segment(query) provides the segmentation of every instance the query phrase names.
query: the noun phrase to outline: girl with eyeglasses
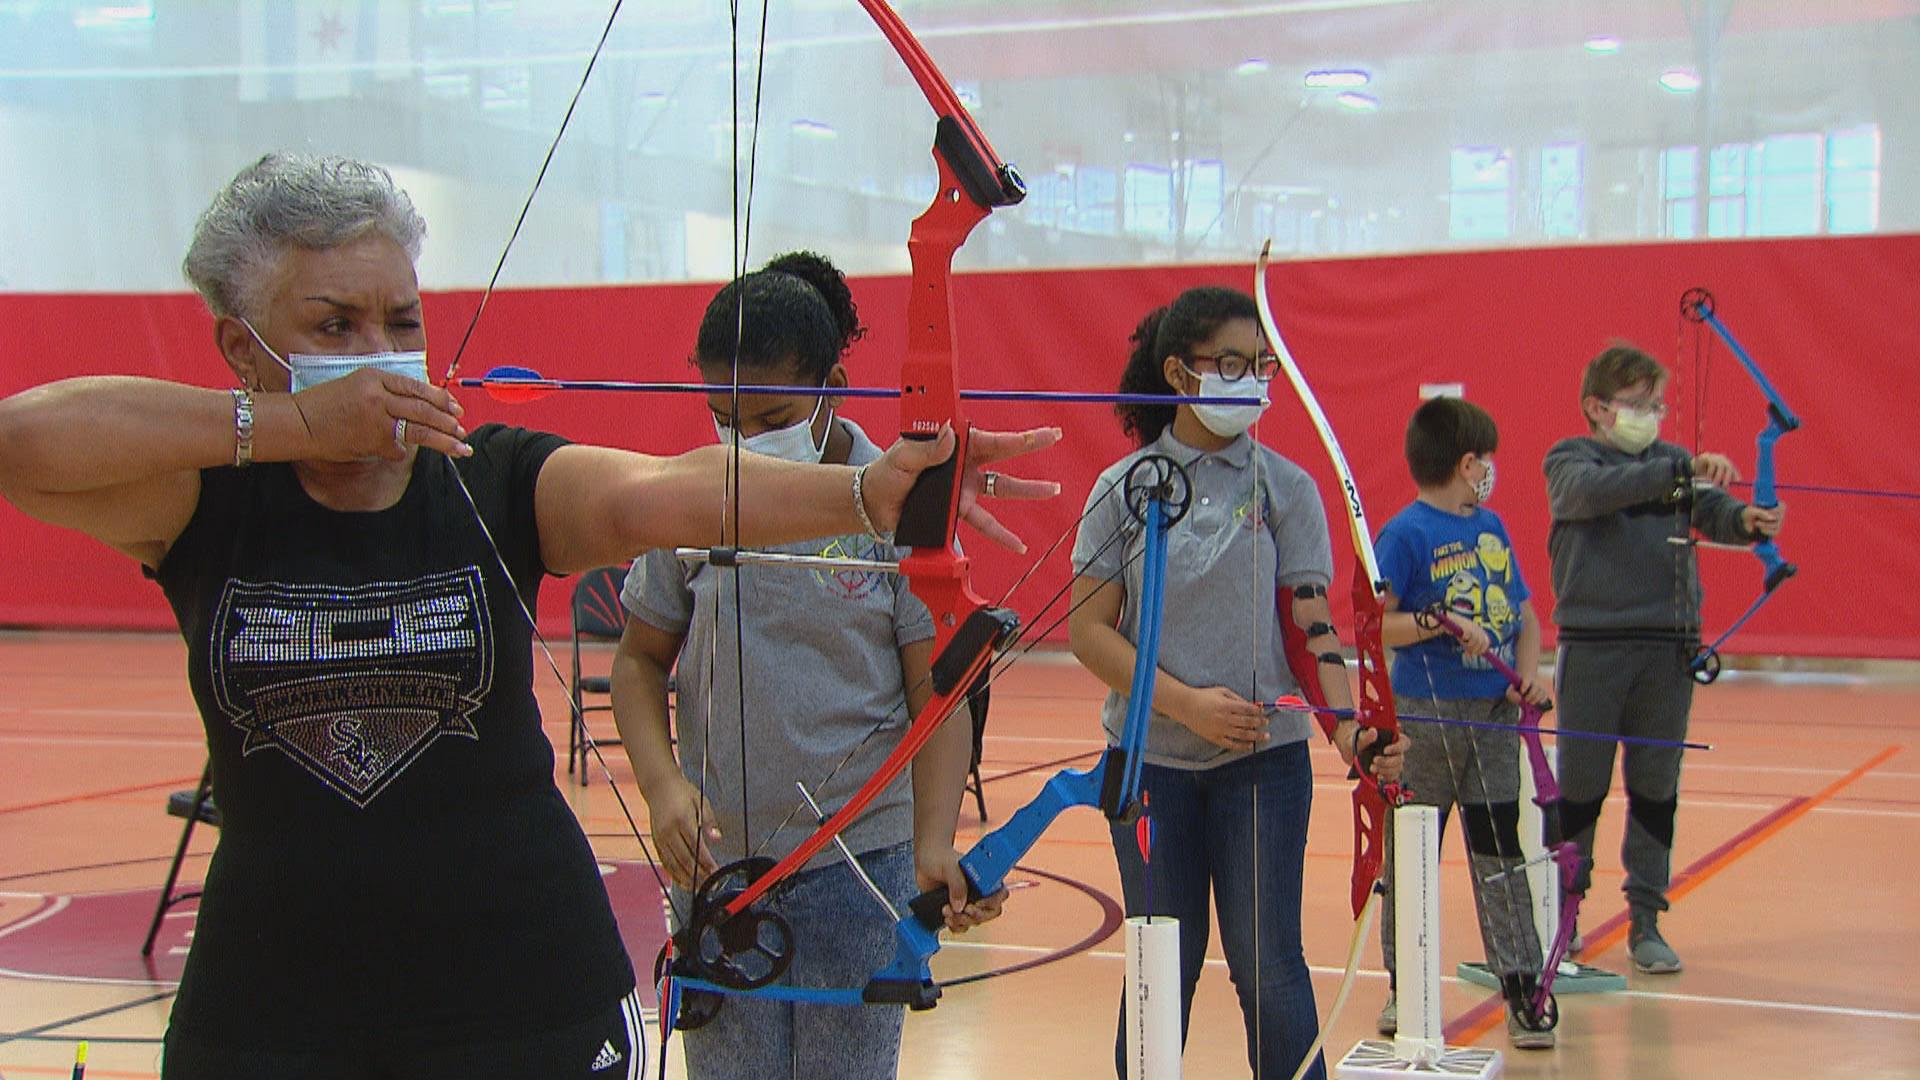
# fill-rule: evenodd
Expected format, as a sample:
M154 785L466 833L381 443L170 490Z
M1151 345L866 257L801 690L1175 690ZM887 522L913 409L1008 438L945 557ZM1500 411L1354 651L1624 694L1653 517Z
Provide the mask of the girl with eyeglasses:
M1104 471L1096 482L1072 553L1076 575L1069 635L1077 658L1110 688L1101 717L1109 742L1117 743L1128 704L1142 589L1141 533L1116 490L1141 456L1161 453L1183 465L1192 489L1191 508L1170 530L1158 680L1142 778L1152 829L1151 862L1142 856L1133 825L1114 824L1112 838L1129 915L1154 914L1179 918L1183 1034L1210 938L1210 901L1219 911L1221 939L1247 1031L1249 1061L1257 1078L1291 1077L1315 1037L1318 1017L1300 935L1302 877L1312 786L1309 715L1262 706L1300 690L1284 656L1282 619L1306 633L1331 705L1352 704L1326 593L1333 572L1326 516L1311 476L1249 435L1278 364L1259 328L1254 300L1238 291L1208 286L1187 291L1138 323L1119 390L1164 396L1164 403L1122 405L1118 419L1138 448ZM1344 760L1373 744L1374 733L1342 720L1333 739ZM1403 738L1377 755L1375 774L1392 780L1406 745ZM1124 1026L1116 1039L1116 1073L1126 1076ZM1236 399L1245 404L1189 402L1189 398ZM1307 1074L1324 1078L1323 1062Z

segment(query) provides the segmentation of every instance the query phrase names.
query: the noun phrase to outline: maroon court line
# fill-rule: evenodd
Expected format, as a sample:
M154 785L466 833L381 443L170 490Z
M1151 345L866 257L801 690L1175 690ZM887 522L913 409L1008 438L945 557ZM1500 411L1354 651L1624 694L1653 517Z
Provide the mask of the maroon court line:
M160 788L177 787L196 784L200 778L196 775L179 778L132 785L11 806L0 807L0 814L16 813L87 801Z

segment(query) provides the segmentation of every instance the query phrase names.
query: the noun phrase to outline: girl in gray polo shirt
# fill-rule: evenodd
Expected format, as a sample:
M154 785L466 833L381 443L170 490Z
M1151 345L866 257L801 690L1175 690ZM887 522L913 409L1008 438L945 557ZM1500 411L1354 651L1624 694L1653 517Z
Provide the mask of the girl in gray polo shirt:
M1232 289L1191 289L1140 322L1120 391L1167 395L1166 404L1121 406L1122 426L1140 448L1105 471L1096 483L1072 553L1076 575L1070 633L1077 658L1110 687L1101 718L1110 743L1119 739L1135 655L1143 538L1116 489L1140 456L1165 454L1184 466L1192 487L1192 509L1170 530L1158 681L1142 779L1154 832L1150 875L1129 824L1115 824L1112 838L1129 915L1171 915L1180 919L1183 1029L1210 937L1209 897L1218 908L1222 942L1247 1029L1249 1061L1259 1079L1290 1077L1316 1036L1317 1016L1300 934L1302 878L1312 784L1307 748L1309 715L1262 706L1299 690L1285 660L1280 618L1309 629L1313 654L1338 656L1325 589L1333 577L1327 522L1314 482L1302 469L1247 436L1278 362L1261 335L1253 299ZM1332 705L1350 705L1344 664L1326 663L1320 677ZM1353 752L1358 725L1344 720L1334 739L1344 756ZM1247 397L1248 406L1185 404L1179 398ZM1124 1078L1124 1037L1116 1038L1116 1068ZM1403 746L1382 755L1383 772L1392 770ZM1316 1061L1308 1076L1325 1077L1324 1063Z
M612 674L616 720L647 806L663 865L676 883L675 911L689 911L688 889L717 868L752 855L782 858L816 827L793 785L800 779L821 807L837 808L874 772L927 698L933 627L928 611L899 576L867 571L756 566L720 569L660 550L636 560L621 596L630 617ZM700 325L696 360L706 383L730 383L737 353L743 385L845 387L849 382L840 357L863 332L845 277L824 258L803 252L784 256L719 291ZM684 1035L689 1080L726 1077L889 1078L896 1074L903 1014L898 1006L799 1004L728 995L710 1022ZM967 895L952 842L972 745L968 725L948 722L902 775L841 835L870 878L901 908L921 890L942 885ZM846 917L874 901L831 846L764 903L793 928L793 963L781 982L837 989L860 983L892 958L894 938L886 919ZM857 425L836 415L833 397L743 393L735 418L731 392L709 398L721 443L792 460L859 465L881 454ZM867 536L848 535L774 547L777 552L892 561L901 553ZM948 927L959 931L997 915L1000 898L991 896L950 915ZM677 664L678 757L669 735L668 674Z

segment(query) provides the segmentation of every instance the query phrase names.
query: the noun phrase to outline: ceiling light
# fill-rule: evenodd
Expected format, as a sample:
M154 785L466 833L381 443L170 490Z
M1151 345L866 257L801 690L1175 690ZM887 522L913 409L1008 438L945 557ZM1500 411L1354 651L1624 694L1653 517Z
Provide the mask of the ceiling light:
M1674 69L1662 73L1657 81L1667 91L1677 94L1685 94L1697 91L1702 86L1702 80L1696 73L1685 69Z
M1582 47L1589 53L1595 55L1612 55L1619 52L1622 44L1619 38L1608 35L1600 35L1587 38Z
M1308 72L1304 79L1305 87L1317 89L1350 89L1365 86L1370 83L1371 77L1367 71L1359 69L1329 69Z
M1349 110L1359 112L1374 112L1380 108L1380 102L1374 96L1353 91L1349 91L1338 94L1335 98L1336 103Z
M1250 76L1266 72L1270 66L1268 61L1262 58L1249 58L1238 64L1233 70L1237 75Z

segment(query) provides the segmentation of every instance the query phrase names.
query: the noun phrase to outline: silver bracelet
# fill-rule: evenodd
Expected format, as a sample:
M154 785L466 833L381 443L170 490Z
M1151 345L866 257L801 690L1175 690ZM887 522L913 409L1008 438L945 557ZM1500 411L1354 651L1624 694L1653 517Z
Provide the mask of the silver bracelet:
M231 391L234 407L235 452L234 457L234 467L247 468L253 461L254 404L250 391L244 388L235 388Z
M852 500L857 515L867 533L871 538L885 542L891 542L891 536L877 529L869 514L865 502L863 488L864 476L871 463L861 466L854 472L852 480Z

